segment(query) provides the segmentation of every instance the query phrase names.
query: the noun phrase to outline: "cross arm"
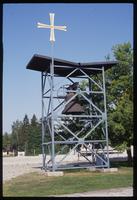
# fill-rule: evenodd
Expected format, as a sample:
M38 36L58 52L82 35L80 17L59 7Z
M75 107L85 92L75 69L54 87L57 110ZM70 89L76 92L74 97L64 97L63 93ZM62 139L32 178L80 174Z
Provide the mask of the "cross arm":
M54 26L54 29L60 30L67 31L66 28L68 27L64 26Z
M38 28L51 28L50 25L45 24L38 22L37 25Z

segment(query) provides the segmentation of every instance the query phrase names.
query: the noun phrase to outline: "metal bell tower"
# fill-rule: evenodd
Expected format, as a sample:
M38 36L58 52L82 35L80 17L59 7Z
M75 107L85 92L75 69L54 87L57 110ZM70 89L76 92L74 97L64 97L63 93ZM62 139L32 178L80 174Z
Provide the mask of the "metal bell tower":
M72 62L60 59L54 58L54 72L51 68L52 62L52 57L38 55L34 55L28 64L27 69L35 70L41 72L42 100L42 145L43 165L43 169L46 170L54 171L62 169L85 168L97 167L95 168L105 167L109 168L108 134L107 121L106 96L105 85L105 71L118 63L114 61L101 62L81 63Z

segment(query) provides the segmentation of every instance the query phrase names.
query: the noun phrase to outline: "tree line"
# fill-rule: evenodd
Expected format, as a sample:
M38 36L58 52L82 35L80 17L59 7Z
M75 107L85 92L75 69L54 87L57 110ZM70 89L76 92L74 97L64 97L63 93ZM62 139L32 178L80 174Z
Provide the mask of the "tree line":
M27 113L24 117L23 121L16 120L12 125L12 129L11 134L5 133L3 136L3 150L8 151L12 151L16 152L21 151L25 151L25 155L37 155L41 153L41 120L38 120L35 114L34 113L32 117L29 121L28 115L27 117Z
M108 124L109 140L109 144L119 150L127 150L128 160L131 161L131 145L133 145L133 50L129 41L128 43L119 44L112 46L112 52L113 58L118 61L117 65L107 70L105 74L106 90L107 108ZM12 129L12 134L5 133L3 137L3 148L12 148L16 149L20 151L25 151L27 156L28 155L41 153L41 120L37 120L35 113L29 123L28 115L25 115L23 121L19 121L13 122ZM109 53L106 57L106 60L111 60ZM99 79L100 75L98 77L94 77ZM81 84L87 84L85 82ZM95 99L98 101L98 98Z

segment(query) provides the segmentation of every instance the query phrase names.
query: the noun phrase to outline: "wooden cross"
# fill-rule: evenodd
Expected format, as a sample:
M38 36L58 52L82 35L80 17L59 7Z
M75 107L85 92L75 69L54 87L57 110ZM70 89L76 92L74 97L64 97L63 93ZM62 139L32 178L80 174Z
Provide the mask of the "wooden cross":
M55 38L54 29L66 31L66 26L54 26L54 16L55 14L53 13L49 13L50 17L50 25L45 24L38 22L37 25L38 28L49 28L50 30L50 40L51 42L55 42Z

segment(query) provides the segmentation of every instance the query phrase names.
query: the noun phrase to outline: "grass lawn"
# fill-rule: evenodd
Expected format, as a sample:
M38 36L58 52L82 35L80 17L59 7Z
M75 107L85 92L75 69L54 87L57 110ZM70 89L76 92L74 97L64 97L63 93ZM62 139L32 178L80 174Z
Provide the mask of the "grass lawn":
M27 196L32 196L39 197L51 195L67 194L81 192L91 191L103 189L106 189L122 187L128 187L133 185L133 168L131 167L127 167L123 166L119 168L118 172L109 173L93 172L88 171L84 169L74 170L69 170L64 172L64 176L58 177L47 177L41 174L39 174L35 172L28 174L20 176L4 183L3 186L3 196L14 196L12 197L19 196L17 197L22 196L22 197Z

